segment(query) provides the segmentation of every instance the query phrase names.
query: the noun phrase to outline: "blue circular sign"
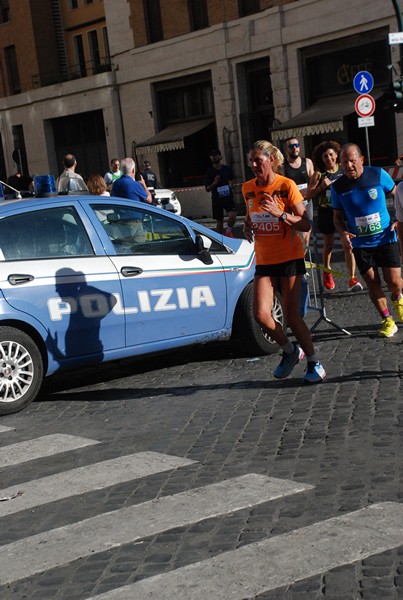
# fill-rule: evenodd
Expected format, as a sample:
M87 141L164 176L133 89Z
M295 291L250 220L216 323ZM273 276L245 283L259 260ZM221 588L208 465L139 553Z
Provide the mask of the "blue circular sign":
M355 90L358 94L369 94L373 88L374 84L374 80L372 75L366 71L359 71L355 76L353 81L353 85Z

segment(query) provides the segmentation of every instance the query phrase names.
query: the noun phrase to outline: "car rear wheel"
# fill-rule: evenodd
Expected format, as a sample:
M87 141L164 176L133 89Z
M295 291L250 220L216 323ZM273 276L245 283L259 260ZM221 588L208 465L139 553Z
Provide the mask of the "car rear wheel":
M245 289L239 299L234 319L234 332L236 337L242 342L242 346L249 354L258 355L276 353L279 348L278 344L262 330L260 326L256 321L253 314L253 285L251 282ZM277 291L275 294L272 312L274 319L281 325L284 332L286 332L287 326L283 310L281 294Z
M15 413L21 410L34 400L38 393L43 379L43 362L40 351L31 337L16 328L3 326L0 329L0 415Z

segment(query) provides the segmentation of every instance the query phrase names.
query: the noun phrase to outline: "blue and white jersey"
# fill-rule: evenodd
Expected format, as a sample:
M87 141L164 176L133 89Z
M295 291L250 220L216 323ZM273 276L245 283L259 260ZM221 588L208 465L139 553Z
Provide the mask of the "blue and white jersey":
M387 208L386 199L386 194L391 192L395 186L394 182L385 170L379 167L364 167L364 173L357 179L351 180L344 175L333 184L331 192L332 208L338 210L343 210L348 224L348 230L357 237L351 239L353 247L374 247L398 241L397 240L396 232L391 230L391 218Z

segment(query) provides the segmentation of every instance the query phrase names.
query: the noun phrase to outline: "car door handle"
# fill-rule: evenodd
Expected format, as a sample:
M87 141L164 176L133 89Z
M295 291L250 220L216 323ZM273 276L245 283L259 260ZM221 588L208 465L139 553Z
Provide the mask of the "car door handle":
M131 277L136 276L142 274L143 270L141 268L137 267L122 267L121 270L121 274L125 277Z
M27 283L34 280L34 276L33 275L25 274L12 274L8 276L8 282L12 285L18 285L22 284Z

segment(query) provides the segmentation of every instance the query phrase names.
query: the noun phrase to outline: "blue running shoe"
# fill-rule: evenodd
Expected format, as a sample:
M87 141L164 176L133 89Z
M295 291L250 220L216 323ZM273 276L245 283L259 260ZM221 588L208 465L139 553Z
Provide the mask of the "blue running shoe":
M294 350L291 354L287 354L283 352L282 358L279 364L274 371L273 374L275 378L282 379L286 378L291 373L293 369L305 356L304 352L300 346L294 343Z
M304 383L312 384L321 382L325 379L326 375L325 369L323 367L320 362L308 362L307 369L304 378Z

